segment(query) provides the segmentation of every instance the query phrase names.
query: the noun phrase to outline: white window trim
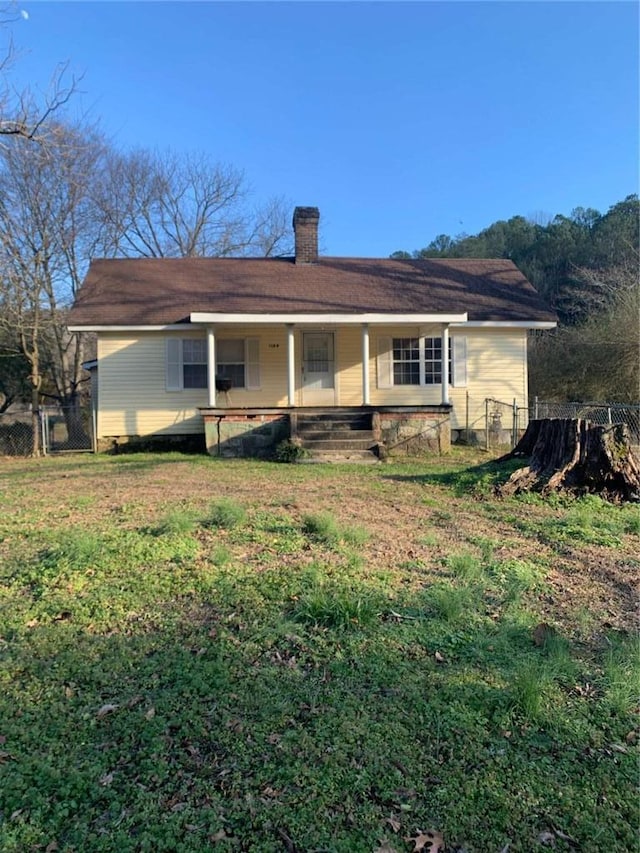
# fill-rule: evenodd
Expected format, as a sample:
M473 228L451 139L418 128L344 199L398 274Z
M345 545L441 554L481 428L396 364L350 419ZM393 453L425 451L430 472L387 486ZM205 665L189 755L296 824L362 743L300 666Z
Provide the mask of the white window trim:
M165 339L165 390L170 393L186 391L194 391L198 392L207 390L207 384L201 388L184 388L184 341L190 339L172 336ZM260 364L259 339L254 337L242 337L244 348L245 386L234 390L260 390ZM224 337L219 339L221 341L233 339ZM207 369L211 369L209 364Z
M432 333L417 335L391 335L378 337L377 376L379 389L387 389L434 388L441 387L443 383L426 383L425 342L427 338L438 338L443 336ZM414 338L418 337L420 354L419 371L419 384L395 384L394 375L393 343L394 339L403 337ZM451 361L449 373L449 387L465 387L467 383L467 372L466 368L467 354L467 341L466 336L449 336Z

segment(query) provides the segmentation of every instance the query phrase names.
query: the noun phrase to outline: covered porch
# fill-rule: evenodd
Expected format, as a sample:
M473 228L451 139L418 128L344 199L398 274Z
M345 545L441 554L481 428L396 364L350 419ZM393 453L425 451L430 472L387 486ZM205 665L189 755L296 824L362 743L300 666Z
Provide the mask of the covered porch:
M227 314L191 313L191 324L203 329L206 339L207 409L272 408L291 410L298 408L381 407L397 405L414 406L448 406L451 365L450 326L466 323L467 314L266 314ZM229 360L230 335L237 345L241 336L245 336L243 383L236 383ZM436 347L433 352L427 351L429 346ZM241 389L255 393L245 395Z

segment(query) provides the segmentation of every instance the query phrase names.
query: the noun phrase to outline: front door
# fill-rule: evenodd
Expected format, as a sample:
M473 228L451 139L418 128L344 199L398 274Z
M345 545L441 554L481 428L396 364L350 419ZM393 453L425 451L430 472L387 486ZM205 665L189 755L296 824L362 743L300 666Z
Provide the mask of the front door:
M302 385L302 404L306 406L335 406L335 341L333 332L303 332Z

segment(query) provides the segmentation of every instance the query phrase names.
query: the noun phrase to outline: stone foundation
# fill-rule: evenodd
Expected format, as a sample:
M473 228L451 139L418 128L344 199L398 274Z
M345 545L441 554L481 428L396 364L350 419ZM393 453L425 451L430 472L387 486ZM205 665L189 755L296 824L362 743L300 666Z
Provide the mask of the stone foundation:
M383 454L390 457L407 456L417 456L436 453L441 454L449 451L451 447L450 412L448 408L441 411L394 411L383 411L374 413L373 418L374 435L381 444Z
M230 413L222 415L204 413L205 437L207 451L212 455L228 458L237 457L270 458L280 442L290 437L289 413Z

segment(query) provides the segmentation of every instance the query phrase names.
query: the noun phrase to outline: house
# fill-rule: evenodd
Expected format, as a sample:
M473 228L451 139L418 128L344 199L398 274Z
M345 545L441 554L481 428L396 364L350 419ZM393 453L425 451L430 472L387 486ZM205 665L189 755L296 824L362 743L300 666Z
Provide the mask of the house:
M409 260L324 257L318 256L318 208L297 206L294 213L295 256L286 258L188 258L94 259L71 312L70 330L97 333L97 425L99 445L139 437L204 435L209 452L225 455L267 454L276 442L291 435L332 447L349 438L365 451L375 445L391 453L448 447L452 437L483 422L485 397L527 405L527 338L529 330L555 327L556 317L517 268L508 260L448 259Z

